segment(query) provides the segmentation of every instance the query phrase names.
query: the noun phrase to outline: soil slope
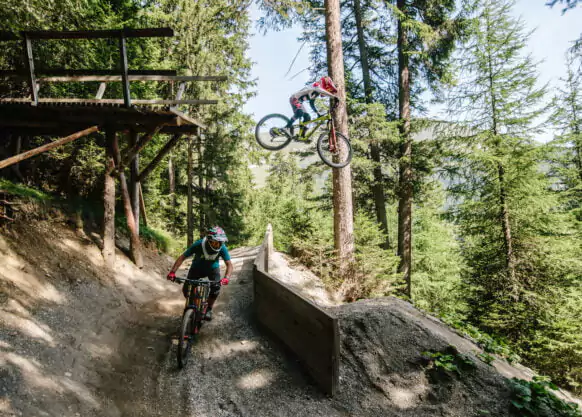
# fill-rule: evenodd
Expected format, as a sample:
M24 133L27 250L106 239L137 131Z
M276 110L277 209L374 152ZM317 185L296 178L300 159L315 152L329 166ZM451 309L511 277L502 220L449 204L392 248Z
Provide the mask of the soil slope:
M332 298L322 304L339 316L342 335L341 390L333 400L321 394L293 357L281 346L257 329L252 317L252 264L258 248L241 248L232 251L235 273L230 285L224 288L216 307L215 319L204 326L187 368L178 372L175 361L175 339L183 303L180 287L163 279L173 259L147 251L144 270L136 269L118 249L115 270L105 268L98 246L98 236L92 233L73 230L62 220L38 221L30 219L3 227L0 237L0 416L195 416L199 417L324 416L509 416L509 399L504 377L498 371L474 358L475 366L458 374L444 375L430 369L422 358L424 350L446 351L451 344L470 355L478 348L435 320L425 317L408 304L396 299L373 300L338 306ZM314 300L326 298L318 284L313 294L313 277L297 279L282 264L279 271L279 279L289 279L300 292L304 287Z

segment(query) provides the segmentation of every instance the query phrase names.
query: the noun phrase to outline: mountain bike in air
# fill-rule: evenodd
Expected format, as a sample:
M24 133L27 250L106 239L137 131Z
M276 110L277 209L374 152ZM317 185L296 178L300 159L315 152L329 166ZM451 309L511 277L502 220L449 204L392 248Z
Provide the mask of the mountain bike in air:
M330 112L327 113L307 122L300 122L291 126L290 128L285 128L289 122L289 118L281 114L270 114L262 118L258 123L255 129L255 136L258 143L265 149L274 151L282 149L288 145L293 140L300 142L309 142L311 138L317 131L321 132L316 144L317 152L324 163L333 168L342 168L348 165L352 158L352 148L349 140L342 134L336 131Z

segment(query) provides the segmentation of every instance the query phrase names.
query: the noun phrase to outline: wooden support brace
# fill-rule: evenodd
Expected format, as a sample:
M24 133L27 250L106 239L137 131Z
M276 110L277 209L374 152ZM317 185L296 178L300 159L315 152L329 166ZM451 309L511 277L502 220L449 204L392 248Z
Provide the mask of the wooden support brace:
M121 166L127 166L134 158L145 146L153 137L157 133L162 129L163 125L157 125L154 129L147 133L141 136L141 137L137 142L132 148L128 150L121 160Z
M139 191L140 209L140 213L145 227L148 227L148 222L145 204L141 183L139 185Z
M22 161L31 157L63 145L97 131L99 130L99 126L94 126L78 132L45 145L36 148L31 150L0 161L0 170L11 165Z
M128 188L123 167L121 164L121 158L117 135L115 135L113 142L111 145L112 147L115 163L117 166L117 173L120 185L126 218L127 220L127 225L130 232L130 250L131 258L138 268L143 268L143 260L141 250L141 246L132 209Z
M150 163L139 175L137 181L141 182L145 179L158 164L162 159L178 142L182 135L180 134L175 134L166 144L154 158Z
M102 99L103 96L106 89L107 84L105 82L101 82L99 86L98 90L96 94L95 99Z

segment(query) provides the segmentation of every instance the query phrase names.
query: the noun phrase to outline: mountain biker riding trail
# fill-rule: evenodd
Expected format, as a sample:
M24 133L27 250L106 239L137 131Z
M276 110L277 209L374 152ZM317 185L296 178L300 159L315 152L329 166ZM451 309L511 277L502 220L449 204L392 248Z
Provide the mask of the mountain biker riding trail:
M315 105L315 101L317 97L322 96L333 98L339 98L335 95L338 91L333 81L329 76L323 76L319 81L314 83L310 86L305 87L293 94L290 98L290 103L294 113L286 127L288 130L297 119L303 118L303 122L309 122L312 118L303 104L308 100L311 108L320 118L322 115ZM300 135L303 136L303 127Z
M230 255L225 244L228 240L224 230L218 226L214 226L208 229L205 237L196 241L181 255L176 260L166 278L174 283L176 277L175 272L179 268L186 258L194 256L187 278L193 280L207 277L210 281L214 282L210 289L210 295L208 299L208 306L205 319L209 321L212 320L212 308L220 292L221 285L228 285L233 269ZM226 266L226 270L224 278L220 279L220 273L219 260L221 257L224 261ZM185 298L188 293L188 283L184 283L183 290Z

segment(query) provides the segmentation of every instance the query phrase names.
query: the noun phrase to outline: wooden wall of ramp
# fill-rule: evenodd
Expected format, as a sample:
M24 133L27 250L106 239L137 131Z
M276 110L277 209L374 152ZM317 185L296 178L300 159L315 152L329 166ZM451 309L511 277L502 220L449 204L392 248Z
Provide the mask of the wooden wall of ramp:
M265 327L295 353L322 390L329 395L333 396L338 389L339 379L339 330L337 318L328 313L280 281L268 274L269 266L269 259L273 249L272 229L269 224L265 237L254 264L254 303L255 313L260 324Z

